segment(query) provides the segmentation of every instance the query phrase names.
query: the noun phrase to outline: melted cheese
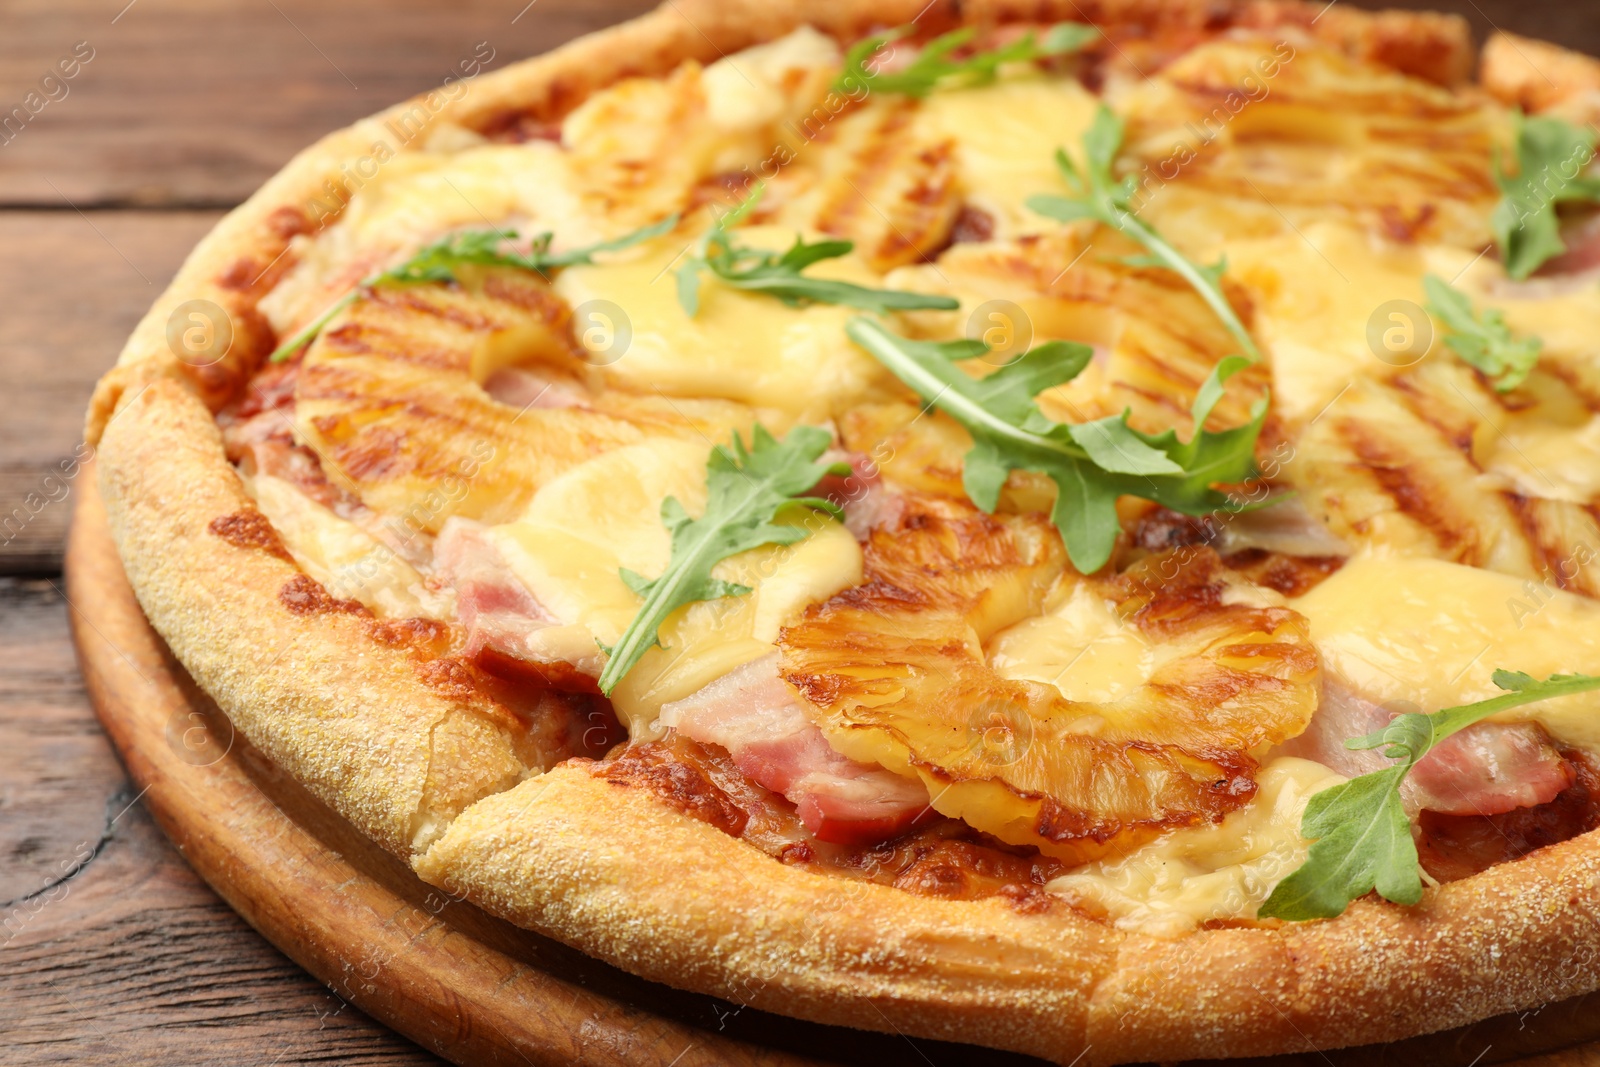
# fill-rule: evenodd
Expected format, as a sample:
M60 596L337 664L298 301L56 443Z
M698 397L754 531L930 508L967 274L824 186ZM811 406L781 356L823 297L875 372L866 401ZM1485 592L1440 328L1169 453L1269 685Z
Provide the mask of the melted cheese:
M1370 557L1356 559L1291 606L1306 616L1325 666L1375 702L1405 701L1427 712L1484 699L1502 693L1489 678L1495 669L1517 670L1541 678L1556 673L1600 673L1600 602L1491 571L1431 559ZM1559 741L1586 747L1600 746L1600 693L1560 698L1506 713L1502 718L1539 720ZM1594 566L1600 545L1570 562L1572 567Z
M560 476L535 494L521 520L490 529L489 537L533 596L565 625L561 634L545 634L540 643L553 648L576 648L591 657L598 643L613 645L638 612L643 600L623 583L618 572L623 567L653 578L665 569L671 554L670 536L659 515L663 498L675 496L692 516L704 511L707 445L674 440L656 440L611 451ZM815 532L793 545L757 548L722 561L713 570L714 577L753 588L753 594L692 603L671 614L659 631L661 646L646 653L611 696L634 738L650 737L659 705L688 695L724 673L771 652L780 627L806 607L862 580L862 556L857 542L841 524L802 513L790 521L806 522Z
M1318 762L1282 756L1268 764L1258 777L1258 792L1247 805L1227 815L1220 823L1173 831L1119 859L1095 862L1048 882L1045 888L1095 910L1103 910L1117 927L1159 936L1180 936L1209 920L1251 917L1278 882L1303 864L1309 845L1298 833L1305 805L1314 794L1346 780Z
M1419 360L1406 352L1413 346L1421 347L1432 326L1419 312L1424 301L1422 278L1427 271L1453 278L1470 260L1472 254L1449 248L1428 248L1390 243L1339 223L1318 223L1277 237L1228 243L1229 274L1249 290L1256 307L1256 334L1272 358L1275 406L1282 416L1296 424L1313 419L1357 376L1384 378ZM1436 334L1421 359L1453 358ZM1377 319L1380 357L1369 342L1369 322ZM1411 302L1391 308L1394 317L1379 311L1396 300Z
M549 141L516 145L488 145L453 153L404 154L388 162L351 202L343 222L356 242L400 247L424 243L443 231L459 227L484 228L484 219L526 218L529 232L555 231L566 243L579 244L598 239L605 232L598 217L585 203L564 153Z
M1055 686L1069 701L1104 702L1121 699L1149 682L1163 655L1137 628L1120 620L1110 603L1085 585L1080 585L1056 611L1025 620L1001 632L992 642L988 658L997 672L1008 679L1033 681Z
M1078 380L1041 398L1050 415L1075 421L1134 407L1152 431L1166 428L1217 356L1204 342L1219 326L1186 290L1135 290L1126 272L1095 268L1112 235L1059 226L1024 207L1030 195L1066 192L1053 158L1058 146L1077 153L1099 101L1076 81L1027 72L982 88L937 92L920 101L876 100L842 111L825 136L798 133L840 62L833 41L807 29L703 68L690 62L666 78L627 80L592 96L565 119L561 144L492 145L441 127L422 150L384 159L335 225L295 245L301 264L261 304L278 331L304 321L368 270L451 229L506 223L528 234L553 230L558 249L615 235L699 202L711 175L753 166L779 148L871 160L880 118L906 116L892 135L954 159L956 182L940 191L994 217L996 241L965 245L881 279L854 255L813 265L809 275L960 296L962 311L905 317L914 335L953 335L986 300L1017 300L1035 336L1092 341L1106 350ZM1375 310L1396 299L1421 305L1424 272L1455 279L1481 303L1503 308L1513 329L1543 335L1547 358L1593 363L1600 292L1511 287L1488 256L1475 263L1494 190L1473 185L1496 122L1490 107L1396 75L1369 70L1308 44L1258 98L1208 128L1216 100L1260 67L1272 43L1230 39L1192 50L1153 79L1109 94L1130 125L1126 168L1141 181L1142 216L1197 260L1228 256L1230 282L1242 285L1273 374L1275 412L1292 428L1312 420L1354 380L1395 378L1402 368L1374 353L1368 332ZM578 330L609 385L652 399L716 398L756 406L769 429L824 420L900 394L891 377L843 335L849 307L791 307L702 278L700 314L681 311L673 272L703 219L671 238L559 275L555 290L575 308L600 300L624 311L626 333ZM1428 711L1493 695L1492 669L1600 672L1600 604L1499 574L1421 558L1360 557L1292 606L1308 616L1326 667L1378 701L1407 700ZM631 622L642 603L617 573L661 574L671 553L660 502L673 495L694 515L704 507L707 447L698 441L652 440L597 456L544 484L521 515L489 533L518 579L560 620L539 642L588 670ZM1120 926L1176 934L1211 919L1247 917L1306 853L1297 828L1307 797L1341 780L1321 764L1278 758L1263 770L1255 799L1217 824L1171 832L1119 859L1095 862L1051 883L1050 889L1104 910ZM613 698L634 739L655 737L657 708L770 651L780 628L810 605L863 580L860 546L838 523L820 522L806 540L724 560L714 573L755 591L680 608ZM1086 585L1060 603L989 638L988 659L1002 677L1051 685L1072 701L1130 703L1179 649L1154 643ZM258 478L254 493L302 567L337 596L356 598L384 615L453 615L416 570L364 531L274 479ZM1475 459L1528 495L1584 502L1600 496L1600 417L1490 408ZM1600 694L1524 709L1565 742L1600 747ZM802 155L762 206L801 228L821 223L797 174L816 164ZM551 340L532 330L500 336L472 357L474 380ZM740 242L779 250L793 242L793 227L753 226L739 229ZM1149 180L1181 143L1196 150L1177 177ZM1370 541L1403 551L1376 515ZM1228 596L1272 604L1265 590L1231 589ZM1600 545L1557 566L1593 567ZM1423 359L1454 359L1437 335ZM1437 467L1438 455L1410 449L1412 462ZM1375 237L1414 227L1415 243ZM1379 330L1423 326L1390 319ZM965 451L959 432L943 451Z
M1066 193L1055 159L1058 147L1079 145L1100 104L1077 80L1032 77L1006 80L982 88L937 92L925 97L912 123L911 136L936 144L947 140L953 144L957 168L968 203L988 213L995 221L995 236L1001 238L1054 228L1058 224L1026 209L1025 202L1030 195Z
M353 522L340 517L309 498L286 481L267 475L257 475L247 483L260 509L275 528L299 566L337 598L358 601L381 618L451 618L455 612L453 598L447 593L429 589L420 573L393 550Z
M1587 504L1600 498L1600 415L1592 415L1577 428L1552 422L1543 411L1525 417L1511 416L1500 428L1500 434L1488 438L1487 444L1493 450L1488 459L1490 469L1507 474L1524 495Z
M673 269L684 250L682 239L660 241L645 254L631 261L567 269L555 282L556 291L576 308L590 301L606 301L625 311L631 338L621 347L614 333L582 340L596 347L597 359L627 387L643 392L655 389L672 396L723 398L787 413L793 419L817 422L863 400L890 381L878 363L851 342L844 333L845 322L861 312L848 307L819 304L793 309L767 295L744 292L718 283L709 273L703 273L698 314L691 319L680 306ZM875 286L877 277L851 257L820 262L805 273ZM780 250L794 242L794 232L768 227L745 227L736 231L742 245Z

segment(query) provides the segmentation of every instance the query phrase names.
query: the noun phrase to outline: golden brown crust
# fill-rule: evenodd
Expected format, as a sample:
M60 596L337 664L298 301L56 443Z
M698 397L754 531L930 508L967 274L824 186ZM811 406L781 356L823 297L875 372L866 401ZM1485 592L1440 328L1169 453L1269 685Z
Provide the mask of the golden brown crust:
M1600 115L1600 60L1545 42L1498 31L1487 40L1483 53L1480 74L1482 85L1497 98L1531 113L1540 113L1555 109L1574 111L1575 117L1589 122Z
M998 898L962 903L915 896L884 886L818 875L779 863L698 819L674 811L644 791L565 766L470 808L416 866L423 879L468 895L490 911L569 942L634 973L765 1009L873 1030L893 1030L1009 1048L1069 1061L1084 1046L1092 991L1114 962L1117 937L1105 927L1060 908L1043 915L1023 914Z
M145 611L191 673L263 751L387 849L415 859L420 874L495 911L646 976L819 1021L984 1043L1082 1063L1261 1054L1380 1041L1456 1025L1590 989L1600 968L1600 842L1591 834L1431 892L1416 910L1360 902L1338 920L1299 926L1205 931L1171 942L1120 933L1062 907L1027 915L1000 900L943 901L792 869L643 793L566 766L518 784L543 761L514 716L473 687L468 669L452 660L423 660L360 612L316 593L261 529L209 416L250 374L275 340L254 305L286 267L288 239L312 225L303 206L388 133L384 120L413 113L411 100L311 146L204 240L136 330L90 406L88 436L100 449L102 487L120 551ZM636 20L475 82L470 93L434 112L435 118L487 130L516 112L554 120L600 87L629 74L660 74L685 58L712 59L809 21L844 38L918 14L921 0L749 3L679 0ZM1162 21L1202 33L1229 25L1294 26L1352 52L1449 85L1463 80L1472 60L1464 22L1449 15L1375 13L1278 0L979 0L963 5L937 0L929 21L1082 18L1116 26ZM215 301L233 321L234 345L218 363L194 367L168 349L165 326L174 307L191 298ZM1529 91L1510 68L1492 43L1484 81L1509 100ZM1561 82L1582 92L1593 72L1574 60Z
M194 396L171 379L158 379L127 398L101 439L99 475L111 525L129 576L150 621L199 683L262 751L373 838L402 857L426 845L451 817L482 796L508 788L545 762L534 734L508 710L477 694L443 695L426 680L430 661L396 645L359 605L335 599L281 555L275 542L238 535L258 513L222 452L220 436L207 411Z
M1063 908L1028 916L999 899L953 903L812 874L783 864L650 796L566 766L471 807L416 865L419 875L496 913L570 943L635 973L770 1010L831 1023L989 1044L1068 1063L1101 1064L1290 1053L1399 1039L1574 995L1592 987L1600 958L1600 848L1591 834L1431 892L1415 910L1361 901L1336 921L1246 929L1204 930L1174 941L1120 933Z

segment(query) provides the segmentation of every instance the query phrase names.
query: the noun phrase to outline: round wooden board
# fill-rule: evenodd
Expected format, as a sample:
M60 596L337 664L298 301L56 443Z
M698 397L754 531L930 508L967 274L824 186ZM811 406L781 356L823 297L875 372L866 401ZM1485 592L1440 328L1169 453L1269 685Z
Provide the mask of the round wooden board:
M694 1067L698 1065L915 1064L956 1065L1036 1062L970 1047L803 1023L639 980L556 942L509 925L428 886L261 757L196 686L150 628L136 602L111 541L91 470L85 478L67 547L67 576L74 637L90 699L152 815L197 872L256 929L340 997L457 1064ZM1374 1065L1462 1067L1517 1061L1528 1067L1579 1067L1600 1062L1600 1045L1572 1047L1600 1035L1600 993L1393 1045L1305 1053L1250 1062L1257 1067L1368 1067Z

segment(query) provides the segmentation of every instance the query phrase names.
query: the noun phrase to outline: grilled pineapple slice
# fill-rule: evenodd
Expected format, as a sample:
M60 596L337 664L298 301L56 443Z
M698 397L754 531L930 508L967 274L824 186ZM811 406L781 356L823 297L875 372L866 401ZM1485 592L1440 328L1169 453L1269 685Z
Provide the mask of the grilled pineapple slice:
M1056 224L1026 209L1026 197L1058 187L1054 155L1057 146L1077 143L1093 119L1098 100L1075 81L1023 76L982 87L942 91L921 99L889 95L869 98L837 115L819 110L796 127L806 142L774 182L775 221L854 240L859 253L879 272L932 259L954 239L985 240L1054 229Z
M1065 230L1016 241L958 245L945 252L937 265L898 269L887 277L896 287L951 295L962 302L954 312L918 312L905 316L912 334L939 339L961 336L975 320L984 330L997 329L1018 348L1056 338L1094 344L1101 353L1075 380L1039 394L1040 409L1057 422L1084 422L1129 411L1131 424L1145 432L1192 431L1189 411L1198 388L1219 361L1236 350L1236 343L1191 288L1170 272L1130 267L1110 259L1111 254L1136 251L1113 234L1086 235ZM888 478L921 492L962 498L962 458L971 447L970 437L956 422L916 401L904 400L861 404L839 415L838 424L845 446L872 455ZM1256 365L1236 375L1213 413L1214 427L1247 423L1251 407L1265 395L1270 369ZM1055 489L1036 475L1013 474L1003 503L1008 511L1049 510ZM993 368L985 359L963 364L969 372L983 374ZM1277 431L1270 415L1263 441L1270 444Z
M1450 357L1432 357L1388 383L1357 379L1301 436L1287 474L1313 511L1325 516L1333 532L1350 543L1391 554L1428 557L1466 564L1593 596L1600 596L1600 579L1590 561L1600 555L1600 417L1579 394L1539 370L1518 395L1507 397L1487 386L1478 374Z
M295 431L301 441L317 452L328 475L376 510L398 516L415 529L434 533L452 515L500 523L519 515L536 489L567 469L598 453L653 437L724 440L755 421L751 410L727 401L677 400L612 390L590 391L591 369L578 358L568 310L536 275L514 269L463 271L461 284L382 287L365 294L322 332L305 357L296 385ZM495 369L520 364L559 387L566 406L516 408L493 400L479 384Z
M1342 220L1398 241L1437 241L1476 251L1492 241L1488 220L1499 194L1493 176L1493 150L1510 136L1505 111L1486 97L1451 91L1310 42L1250 38L1213 41L1193 49L1155 75L1128 88L1115 104L1129 121L1129 146L1141 191L1140 214L1191 255L1214 257L1224 240L1291 232L1315 220Z
M779 636L783 675L805 697L832 746L849 756L923 779L937 809L1003 840L1080 862L1170 828L1214 820L1245 803L1254 792L1255 754L1303 730L1317 704L1318 662L1301 617L1286 608L1259 605L1257 591L1238 593L1207 549L1164 571L1172 557L1155 557L1121 576L1095 582L1068 571L1059 538L1040 516L990 517L956 501L913 498L900 528L875 530L865 549L865 583L811 609ZM1040 609L1081 589L1106 603L1105 628L1147 647L1145 669L1127 691L1064 694L1043 671L1072 673L1071 661L1055 669L1049 653L1022 655L1031 637L1013 628L1050 629Z

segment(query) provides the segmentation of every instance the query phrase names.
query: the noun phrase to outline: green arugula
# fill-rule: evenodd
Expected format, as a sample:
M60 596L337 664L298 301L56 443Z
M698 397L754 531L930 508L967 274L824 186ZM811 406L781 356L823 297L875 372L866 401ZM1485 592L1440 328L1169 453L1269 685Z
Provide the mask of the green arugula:
M1040 40L1031 32L1005 46L959 59L949 57L970 42L976 31L971 26L939 36L925 45L905 68L892 72L876 72L867 65L875 54L886 44L903 39L913 31L911 26L902 26L886 34L862 39L849 49L833 89L847 94L860 88L923 97L937 88L975 87L995 82L1002 64L1026 62L1076 52L1100 35L1098 30L1082 24L1065 22L1051 26Z
M846 255L854 248L850 240L833 240L808 243L797 235L793 246L783 254L735 245L729 230L751 212L765 188L759 182L745 200L728 212L701 237L694 250L676 272L679 302L691 318L698 313L701 271L708 271L726 286L773 296L792 308L811 303L843 305L875 312L925 309L954 310L960 302L950 297L870 288L846 282L805 276L801 271L817 262Z
M1308 802L1302 821L1301 834L1312 842L1305 864L1278 884L1258 911L1259 916L1297 921L1338 916L1354 900L1374 889L1389 901L1409 905L1419 902L1422 893L1418 855L1399 791L1400 784L1417 762L1439 742L1464 728L1497 713L1551 698L1600 689L1600 677L1556 674L1541 682L1524 673L1498 670L1491 676L1504 695L1430 714L1412 713L1399 715L1382 730L1344 742L1352 750L1384 748L1383 755L1398 762L1315 794Z
M1497 168L1497 182L1503 195L1490 218L1505 269L1512 279L1524 280L1549 259L1567 250L1559 233L1558 204L1577 201L1600 202L1600 178L1582 176L1582 171L1594 157L1596 136L1592 131L1549 116L1527 118L1517 113L1514 142L1518 170L1514 176Z
M676 497L664 499L660 516L672 535L669 562L661 575L651 580L625 568L619 574L628 587L644 598L644 604L614 646L605 649L609 658L597 684L608 695L644 654L659 643L659 627L675 609L692 602L750 593L750 588L711 577L713 567L722 560L765 544L790 545L811 533L807 526L779 524L772 521L783 509L797 505L821 510L837 518L843 514L837 505L821 497L805 495L827 474L849 474L848 464L815 462L831 443L831 434L819 427L797 425L780 443L760 424L755 425L748 451L737 431L730 447L715 446L707 462L707 503L701 518L691 518Z
M926 342L902 338L863 316L848 322L846 333L927 402L945 412L967 429L974 442L964 461L964 487L974 504L993 513L1010 470L1028 470L1048 476L1059 488L1051 519L1061 532L1072 564L1084 574L1099 570L1108 560L1120 529L1115 503L1120 495L1138 496L1191 516L1245 509L1213 484L1242 482L1255 476L1254 445L1267 413L1265 397L1254 406L1250 423L1220 432L1205 431L1203 425L1223 393L1226 380L1251 361L1235 355L1220 362L1199 389L1191 410L1195 430L1188 442L1180 441L1174 429L1155 436L1131 428L1127 413L1081 424L1054 424L1038 409L1034 398L1043 390L1074 379L1092 359L1091 347L1061 340L1037 346L982 379L968 376L954 362L983 355L989 348L980 341Z
M1475 312L1470 298L1437 276L1429 274L1424 277L1424 287L1427 299L1426 310L1446 327L1444 341L1463 361L1487 375L1498 392L1508 392L1522 384L1537 363L1542 347L1542 340L1534 335L1514 340L1499 309L1486 308L1480 313Z
M1036 213L1064 222L1090 219L1123 233L1148 249L1151 259L1137 258L1136 265L1159 265L1177 273L1187 281L1215 313L1252 361L1261 359L1261 353L1224 294L1220 280L1225 263L1209 268L1194 263L1133 214L1132 200L1137 190L1137 179L1131 175L1117 182L1111 170L1124 138L1124 123L1108 108L1102 105L1083 139L1085 162L1082 170L1063 149L1057 152L1056 161L1073 196L1034 195L1025 202Z
M423 248L400 265L370 274L318 315L312 322L285 341L268 358L272 363L284 360L312 340L337 314L353 303L362 292L379 286L456 281L456 268L465 264L514 267L546 274L560 268L589 263L596 253L620 250L672 231L679 219L674 214L658 222L613 239L560 253L549 252L552 235L548 232L533 238L528 254L501 251L502 243L517 239L516 231L480 230L457 232Z

